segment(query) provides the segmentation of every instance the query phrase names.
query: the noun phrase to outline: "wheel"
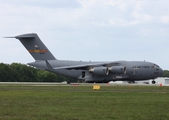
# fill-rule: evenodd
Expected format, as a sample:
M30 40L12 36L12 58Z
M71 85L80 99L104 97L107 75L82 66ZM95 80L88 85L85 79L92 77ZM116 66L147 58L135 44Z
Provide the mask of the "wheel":
M155 84L157 82L155 81L153 79L152 84Z

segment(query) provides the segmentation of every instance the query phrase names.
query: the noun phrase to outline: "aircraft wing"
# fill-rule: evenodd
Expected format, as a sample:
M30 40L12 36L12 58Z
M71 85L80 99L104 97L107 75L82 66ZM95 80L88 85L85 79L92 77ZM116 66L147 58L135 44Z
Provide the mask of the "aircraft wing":
M108 62L104 63L98 63L84 64L69 66L58 67L52 68L56 70L66 69L71 70L71 69L82 70L88 69L94 67L100 66L104 66L109 67L114 65L118 65L120 63L112 62ZM46 59L46 63L49 69L50 67L50 70L52 66L51 66L47 60Z

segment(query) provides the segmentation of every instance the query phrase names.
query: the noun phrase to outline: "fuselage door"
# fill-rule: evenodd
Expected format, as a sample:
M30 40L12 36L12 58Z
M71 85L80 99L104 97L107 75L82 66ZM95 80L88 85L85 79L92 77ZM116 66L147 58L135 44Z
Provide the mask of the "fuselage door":
M85 71L83 71L82 74L82 78L86 77L85 76Z

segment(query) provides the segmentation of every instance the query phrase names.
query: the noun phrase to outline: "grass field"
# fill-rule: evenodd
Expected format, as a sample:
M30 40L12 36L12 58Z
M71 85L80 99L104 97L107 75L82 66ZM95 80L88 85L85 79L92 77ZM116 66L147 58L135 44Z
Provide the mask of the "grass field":
M169 87L149 86L101 86L101 90L93 90L91 86L43 86L21 85L0 85L0 120L169 120Z

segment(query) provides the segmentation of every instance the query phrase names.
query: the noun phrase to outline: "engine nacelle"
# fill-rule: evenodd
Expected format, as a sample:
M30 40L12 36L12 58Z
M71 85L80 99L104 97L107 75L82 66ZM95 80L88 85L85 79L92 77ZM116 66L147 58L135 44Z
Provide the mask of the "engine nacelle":
M109 73L109 69L106 67L100 66L102 67L95 67L90 69L89 72L90 72L97 75L108 75Z
M113 66L109 68L109 71L113 74L125 74L126 72L126 67L124 66Z

